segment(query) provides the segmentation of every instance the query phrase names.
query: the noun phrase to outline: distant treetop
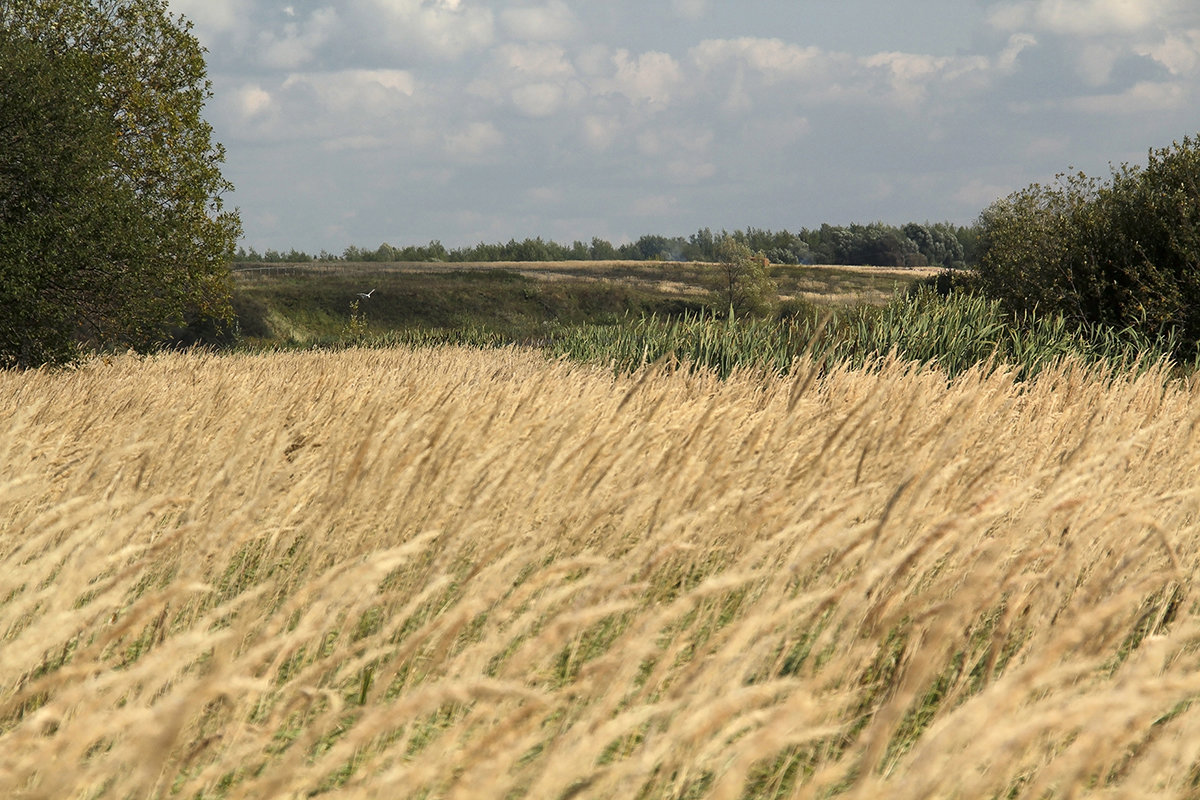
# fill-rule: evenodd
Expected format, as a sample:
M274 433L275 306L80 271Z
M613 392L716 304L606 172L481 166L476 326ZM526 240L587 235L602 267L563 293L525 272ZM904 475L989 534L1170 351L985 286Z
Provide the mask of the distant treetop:
M311 261L386 262L469 262L603 260L720 262L717 246L725 237L744 244L753 252L761 252L774 264L826 264L910 267L925 266L962 267L975 263L975 228L944 223L910 223L897 228L880 222L845 226L822 225L819 229L802 228L796 233L753 228L731 233L704 228L687 237L647 234L632 242L617 246L596 236L588 243L577 240L567 246L541 237L448 249L439 241L399 247L384 243L372 249L349 245L340 256L323 251L315 256L293 249L289 251L239 249L235 259L240 262L291 263Z

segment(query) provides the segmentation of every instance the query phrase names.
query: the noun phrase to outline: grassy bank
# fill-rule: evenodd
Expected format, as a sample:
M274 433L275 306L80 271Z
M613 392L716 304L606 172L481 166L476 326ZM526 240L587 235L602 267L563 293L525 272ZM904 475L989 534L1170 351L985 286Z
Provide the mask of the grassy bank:
M1200 420L1195 390L1158 373L1105 375L1062 363L1021 384L981 369L948 375L892 360L868 370L803 362L787 377L654 369L623 375L518 349L427 348L120 357L61 372L0 373L0 796L15 798L491 797L504 798L902 798L1192 797L1200 770L1200 624L1194 594L1200 563Z
M483 329L512 341L542 338L549 327L594 324L612 324L627 315L680 313L701 308L701 299L696 293L670 292L623 279L621 274L566 279L550 274L535 276L504 266L483 268L459 267L448 269L382 267L375 265L350 265L331 268L278 268L237 274L235 306L243 336L252 343L301 343L332 341L347 334L353 315L360 333L377 336L389 333ZM369 301L357 295L374 290Z
M245 266L235 273L235 306L243 336L252 344L301 344L333 341L347 334L353 314L361 331L373 336L427 331L485 330L508 341L544 340L549 330L576 326L613 325L625 319L651 315L666 317L699 312L706 302L706 265L653 262L551 262L479 264L353 264ZM918 279L918 272L853 268L776 266L771 269L783 297L794 304L880 305ZM376 290L371 299L358 302L358 293Z

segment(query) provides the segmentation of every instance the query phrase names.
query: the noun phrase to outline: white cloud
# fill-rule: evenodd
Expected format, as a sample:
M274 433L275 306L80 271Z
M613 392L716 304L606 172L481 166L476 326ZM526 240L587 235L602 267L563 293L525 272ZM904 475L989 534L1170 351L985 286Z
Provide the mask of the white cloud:
M1037 38L1027 33L1015 33L1009 39L1007 45L994 62L994 67L1002 73L1012 72L1016 67L1017 59L1024 50L1037 45Z
M272 100L271 94L256 84L250 84L243 87L236 92L236 104L243 117L248 118L256 116L264 112L271 106Z
M1182 75L1194 73L1200 65L1200 28L1169 33L1162 41L1144 46L1138 50L1139 54L1151 57L1164 66L1174 75Z
M1071 144L1071 137L1064 135L1054 135L1036 137L1029 141L1023 148L1024 156L1031 158L1042 158L1048 156L1060 156L1066 154Z
M635 57L622 48L613 55L612 62L617 69L612 81L616 91L635 101L661 105L669 103L675 91L683 83L684 77L679 64L668 53L649 51Z
M612 66L612 55L610 49L601 44L593 44L582 47L575 52L572 60L576 68L584 75L594 77L600 77L608 73Z
M846 85L857 86L852 93L861 98L865 93L859 66L853 58L845 54L826 51L816 47L789 44L777 39L742 37L733 39L711 39L703 41L689 50L689 61L698 73L696 82L726 116L735 117L751 113L753 109L777 106L780 90L793 102L812 102L831 98L843 92Z
M545 117L553 114L559 110L564 100L564 90L560 85L549 83L534 83L515 88L510 95L514 104L522 112L533 117Z
M466 85L467 91L478 97L498 103L506 98L522 113L535 117L544 117L556 113L567 103L577 101L586 91L575 79L575 69L565 57L565 51L557 45L527 45L507 44L495 49L489 64L482 75Z
M1091 114L1124 115L1143 115L1147 113L1173 111L1180 110L1188 105L1190 93L1180 83L1143 81L1121 93L1089 96L1072 99L1066 104L1069 108Z
M998 71L1003 72L1004 68L983 55L970 56L938 57L928 55L897 52L879 54L866 58L863 63L870 69L880 71L879 77L887 86L891 101L904 107L914 107L925 104L932 93L956 95L977 93L987 87Z
M506 44L495 50L494 66L509 73L544 79L564 79L575 76L575 69L567 59L563 48L556 45L528 45Z
M578 99L588 94L593 101L606 96L622 96L635 103L656 106L664 106L672 102L685 81L685 73L680 64L667 53L655 51L644 52L636 55L625 49L610 50L600 45L582 48L574 58L577 69L566 58L563 51L556 47L542 52L549 57L537 58L506 59L511 67L519 64L520 70L535 74L551 75L563 80L569 94ZM505 52L528 53L524 48L504 48Z
M732 83L720 104L720 108L727 116L738 116L750 113L754 106L754 101L746 85L747 81L744 72L739 70L735 73Z
M340 114L350 113L358 120L387 116L396 110L408 106L417 89L417 81L411 73L403 70L367 70L360 69L331 72L293 73L282 84L283 89L297 96L297 102L315 102L318 106L307 108L308 113L319 111Z
M1125 48L1110 44L1098 43L1092 43L1083 47L1076 58L1076 66L1077 72L1085 84L1094 87L1099 87L1108 83L1112 75L1113 69L1125 53Z
M557 187L541 186L529 188L526 194L529 199L535 202L545 204L556 204L563 201L564 195L561 189Z
M778 39L766 39L750 37L742 37L734 39L712 39L703 41L690 51L692 61L703 72L717 71L728 68L731 62L742 64L762 74L769 82L798 79L824 73L831 61L846 60L816 47L790 44Z
M490 9L476 7L460 0L354 0L348 4L358 21L360 32L372 37L380 44L390 49L404 48L442 59L453 59L469 51L486 47L494 41L494 15Z
M1007 31L1040 30L1064 35L1091 36L1110 34L1131 34L1167 22L1177 6L1176 0L1020 0L1000 4L989 13L988 20L994 27Z
M882 68L903 82L924 81L942 71L949 59L936 57L928 55L899 52L885 52L866 57L862 63L871 68Z
M1075 162L1086 168L1172 140L1200 95L1200 0L989 0L903 5L912 28L891 25L900 7L862 19L867 2L814 4L722 4L708 0L602 0L170 0L172 9L195 18L216 91L208 110L218 139L229 147L228 170L246 214L248 243L263 246L342 249L346 244L395 240L398 215L416 240L438 237L451 244L541 234L563 239L679 232L673 225L777 227L851 221L953 218L966 223L993 199ZM328 189L302 200L278 191L299 164L322 175ZM361 202L361 215L323 239L330 202L349 209ZM394 190L398 183L423 186L422 202L397 211ZM498 185L510 186L515 206L498 209L491 198ZM270 211L286 208L268 243L262 240ZM486 178L463 165L488 163ZM544 178L551 151L554 179Z
M709 92L719 92L721 108L730 114L744 114L751 110L777 104L780 83L787 86L788 97L793 101L831 103L842 105L886 105L913 108L924 103L934 92L973 93L985 88L995 74L1010 67L1016 53L1007 51L996 60L983 55L936 56L919 53L888 51L860 57L810 46L801 47L777 39L742 38L706 40L690 50L691 61L700 74L700 79ZM1029 37L1014 37L1009 49L1027 46Z
M389 144L385 138L379 136L366 134L352 134L328 139L322 142L322 148L329 152L375 150L381 149Z
M501 21L508 33L518 39L534 41L555 41L570 38L578 30L578 21L573 13L562 0L553 0L545 5L523 5L505 10L501 15Z
M711 149L714 139L712 131L700 126L681 125L668 127L657 127L645 130L636 137L638 151L643 155L658 158L681 154L703 154Z
M376 70L357 70L347 73L354 81L360 84L377 85L391 91L410 97L416 92L416 81L412 73L404 70L386 69L378 69Z
M631 210L636 216L652 218L665 216L671 214L678 203L675 198L667 195L656 194L635 199ZM647 225L655 224L651 222Z
M495 152L504 146L505 138L492 122L475 122L469 124L461 130L448 134L444 138L444 148L447 155L456 159L470 161L479 160Z
M707 14L708 8L707 0L671 0L672 9L676 15L682 18L694 20L702 18Z
M769 125L755 126L754 132L756 140L760 147L769 147L773 149L785 148L794 145L807 137L811 133L813 126L812 122L806 117L798 116L790 116L774 121Z
M689 159L674 159L667 162L664 166L664 172L668 180L676 184L694 184L703 182L715 176L717 172L716 165L708 161L697 162Z
M990 182L981 178L970 178L953 193L954 200L961 205L970 208L984 208L997 199L1005 197L1012 193L1017 187L1012 185Z
M237 0L170 0L169 5L172 12L183 14L194 23L199 31L204 34L212 34L228 31L238 26L241 22L238 12L247 10L247 6Z
M285 89L300 84L306 84L316 89L323 98L331 100L339 98L338 106L357 99L362 100L366 94L373 94L377 98L381 91L394 95L412 96L416 88L416 80L409 71L384 69L376 70L355 69L320 73L299 73L289 76L284 83Z
M327 40L338 24L338 15L332 8L322 8L314 12L304 24L289 22L284 26L282 37L268 31L260 35L260 50L262 62L269 67L285 69L295 69L312 60L315 56L317 51Z
M869 69L882 71L895 99L900 105L915 106L925 99L931 80L938 76L948 59L916 54L894 52L878 54L867 58L863 62Z
M621 132L623 127L620 120L612 116L598 115L587 115L582 121L582 137L586 145L594 151L606 151L614 143Z
M1153 62L1175 78L1195 75L1200 69L1200 5L1194 0L1007 0L994 6L986 18L991 27L1015 32L1009 48L1017 52L1018 37L1030 37L1026 47L1036 44L1031 34L1046 34L1045 47L1055 49L1058 61L1071 65L1068 74L1093 90L1110 85L1123 91L1076 99L1064 104L1090 114L1104 109L1105 104L1127 102L1140 109L1177 109L1179 101L1168 84L1155 84ZM1057 74L1035 76L1051 87L1062 82ZM1139 76L1143 82L1130 89L1127 84ZM1015 69L1016 55L1009 59L1002 55Z

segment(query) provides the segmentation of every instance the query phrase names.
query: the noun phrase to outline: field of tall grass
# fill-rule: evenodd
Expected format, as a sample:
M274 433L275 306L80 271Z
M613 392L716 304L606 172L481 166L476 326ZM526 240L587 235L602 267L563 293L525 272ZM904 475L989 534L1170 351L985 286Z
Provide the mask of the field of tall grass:
M803 357L787 371L672 369L664 362L628 373L521 350L432 347L214 355L199 353L93 359L72 370L0 374L0 796L14 798L353 798L1197 797L1200 786L1200 617L1193 587L1200 561L1200 389L1153 364L1133 373L1067 359L1016 382L1013 370L977 364L954 373L886 357L863 364Z

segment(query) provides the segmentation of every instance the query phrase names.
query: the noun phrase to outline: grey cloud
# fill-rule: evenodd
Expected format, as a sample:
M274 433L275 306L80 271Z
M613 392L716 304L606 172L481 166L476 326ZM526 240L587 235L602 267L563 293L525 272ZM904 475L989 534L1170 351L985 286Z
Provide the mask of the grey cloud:
M195 12L216 92L208 114L229 152L228 175L239 188L229 201L243 209L248 243L263 247L341 250L345 245L441 239L449 245L538 234L563 240L689 232L698 227L791 227L841 221L974 218L988 193L1005 193L1068 166L1100 166L1188 133L1200 78L1200 6L1181 2L1159 4L1154 17L1120 28L1118 15L1093 31L1070 30L1045 13L1049 2L963 3L959 0L899 0L882 8L876 0L815 4L760 0L736 4L616 0L290 0L293 14L266 0L172 0L172 7Z
M329 8L322 8L315 11L308 19L298 22L290 22L284 25L282 32L267 31L261 34L258 44L263 64L271 68L294 69L313 61L320 49L339 25L337 12Z
M1195 7L1184 0L1005 0L991 5L988 17L990 24L1004 31L1035 30L1075 37L1088 37L1108 35L1131 35L1171 26L1187 18L1195 19Z
M507 33L517 39L535 41L556 41L571 38L579 29L579 23L575 15L563 0L550 0L550 2L529 5L519 4L502 11L500 17Z

